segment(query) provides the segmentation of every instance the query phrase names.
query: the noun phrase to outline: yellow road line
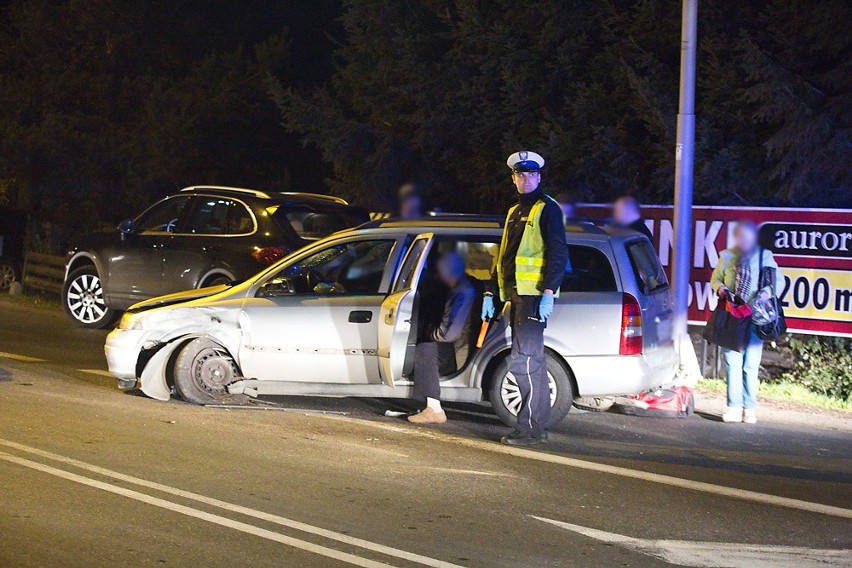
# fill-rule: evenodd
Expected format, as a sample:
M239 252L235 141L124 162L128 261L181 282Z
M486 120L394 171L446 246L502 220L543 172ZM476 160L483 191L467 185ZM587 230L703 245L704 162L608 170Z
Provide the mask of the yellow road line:
M0 358L4 358L13 360L21 362L32 363L43 363L47 361L44 359L23 355L11 353L4 352L0 352Z
M98 369L78 369L78 372L80 372L100 376L109 378L113 378L111 374L107 371Z

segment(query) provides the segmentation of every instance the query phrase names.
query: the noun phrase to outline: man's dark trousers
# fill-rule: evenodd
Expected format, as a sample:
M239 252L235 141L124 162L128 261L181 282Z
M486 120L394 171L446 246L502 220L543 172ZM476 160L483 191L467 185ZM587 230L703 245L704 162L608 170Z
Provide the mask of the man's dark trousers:
M543 337L545 325L539 318L540 296L521 296L513 289L511 300L512 348L511 354L510 369L517 382L521 394L522 404L518 414L518 429L524 434L540 437L549 429L551 407L549 382L547 374Z
M413 377L414 384L413 395L415 399L423 400L427 398L440 399L440 369L453 368L455 364L455 353L451 344L431 341L417 343L415 350Z

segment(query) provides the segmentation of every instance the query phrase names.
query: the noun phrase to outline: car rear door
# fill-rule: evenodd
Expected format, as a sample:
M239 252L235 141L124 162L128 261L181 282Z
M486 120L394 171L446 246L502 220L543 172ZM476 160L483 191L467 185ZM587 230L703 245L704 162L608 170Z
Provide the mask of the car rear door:
M650 366L655 367L668 362L671 358L673 342L672 317L672 301L667 276L651 243L646 238L636 238L625 241L624 245L635 280L637 298L642 309L643 352Z
M614 260L609 242L601 239L590 241L574 241L568 235L569 260L560 290L560 297L556 303L553 316L548 322L546 334L554 338L566 348L568 354L575 356L590 356L615 355L619 353L620 331L622 311L622 295L617 282Z
M380 311L378 337L378 354L382 379L387 385L392 386L402 378L408 344L412 339L412 319L417 285L434 239L433 233L426 233L418 236L412 243L396 277L391 292L383 302Z

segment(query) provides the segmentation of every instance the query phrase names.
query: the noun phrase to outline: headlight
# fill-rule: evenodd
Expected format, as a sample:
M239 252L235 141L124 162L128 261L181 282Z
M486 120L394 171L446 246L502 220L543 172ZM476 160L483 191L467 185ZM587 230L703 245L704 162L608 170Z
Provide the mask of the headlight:
M118 328L122 330L139 330L143 329L142 324L142 318L135 314L126 313L122 317L119 324Z

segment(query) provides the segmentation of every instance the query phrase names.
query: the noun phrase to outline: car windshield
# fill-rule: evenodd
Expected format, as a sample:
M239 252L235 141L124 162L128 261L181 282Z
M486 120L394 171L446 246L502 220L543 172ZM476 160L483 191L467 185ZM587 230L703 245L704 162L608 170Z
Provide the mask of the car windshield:
M311 241L319 240L333 233L357 226L365 221L357 215L345 210L331 211L315 210L303 208L295 208L287 206L282 206L275 209L271 215L273 220L280 225L286 225L292 228L300 238Z

